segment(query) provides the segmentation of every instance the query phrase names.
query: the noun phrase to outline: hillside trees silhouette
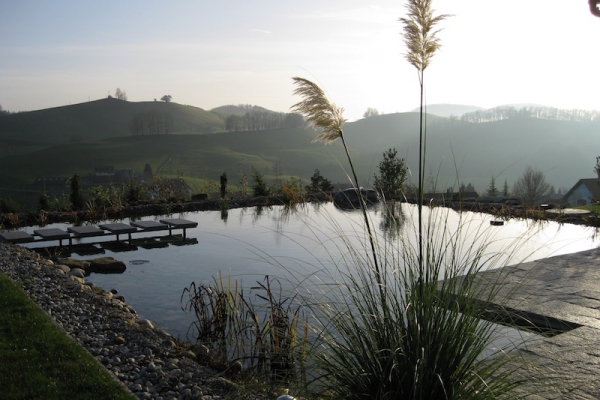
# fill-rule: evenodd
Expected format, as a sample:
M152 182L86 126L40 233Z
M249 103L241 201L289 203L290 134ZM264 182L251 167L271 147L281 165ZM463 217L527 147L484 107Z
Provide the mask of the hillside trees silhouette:
M125 91L123 91L119 88L117 88L115 92L115 97L116 99L121 100L127 101L127 96Z
M160 133L168 134L172 133L174 128L174 121L173 116L169 113L160 113L156 110L152 110L145 112L136 114L130 122L129 127L131 134L135 136L139 135L154 134L162 134Z
M253 131L286 128L299 128L307 126L304 119L300 114L294 113L285 113L265 111L247 111L243 116L235 115L230 115L225 118L225 130L229 132L242 131Z
M375 108L370 107L369 106L363 115L364 118L367 118L380 115L379 111Z
M477 123L491 122L517 118L530 118L579 122L583 122L600 121L600 111L592 110L591 111L574 109L570 110L547 107L535 106L518 108L511 106L502 106L484 110L479 110L463 114L460 119L462 122Z

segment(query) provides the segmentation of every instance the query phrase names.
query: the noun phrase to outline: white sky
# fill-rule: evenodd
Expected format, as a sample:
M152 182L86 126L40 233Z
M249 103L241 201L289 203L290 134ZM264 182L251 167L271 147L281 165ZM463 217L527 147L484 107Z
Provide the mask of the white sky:
M299 99L294 97L291 76L301 76L318 82L337 105L345 108L348 120L359 119L369 106L386 113L411 110L418 106L419 92L416 70L404 59L405 47L401 35L402 25L397 19L405 14L405 1L311 0L266 0L90 1L0 0L0 104L5 111L27 111L78 103L104 98L118 87L125 91L130 101L151 101L169 93L175 102L208 109L227 104L253 104L277 111L287 111ZM436 12L454 15L440 25L442 47L427 70L425 79L428 104L466 104L488 108L500 105L531 103L562 108L600 109L600 50L600 19L590 14L587 0L433 0Z

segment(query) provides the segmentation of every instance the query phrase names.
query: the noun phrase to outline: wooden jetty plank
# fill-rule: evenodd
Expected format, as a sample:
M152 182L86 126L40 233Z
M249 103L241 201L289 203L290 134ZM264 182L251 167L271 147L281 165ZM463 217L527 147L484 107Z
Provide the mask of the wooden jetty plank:
M92 237L105 235L105 231L95 226L88 225L86 226L79 226L69 227L66 229L76 237Z
M25 243L32 242L35 240L33 236L26 232L22 231L7 231L3 232L0 232L0 236L4 241L16 244L21 243Z
M141 229L145 231L151 231L168 230L170 226L164 223L150 220L149 220L145 221L138 221L130 222L130 225Z
M127 233L128 235L128 240L131 241L131 233L137 232L139 228L123 223L110 223L106 224L100 224L99 227L112 233L116 235L117 242L119 239L119 235Z
M48 228L46 229L33 230L35 235L40 237L45 240L55 240L68 239L71 237L69 233L61 229L57 228Z
M198 223L193 221L188 220L179 218L174 218L176 219L161 219L160 222L161 222L168 225L172 228L193 228L197 227Z
M41 237L45 241L58 240L61 247L62 245L62 239L69 239L70 242L71 237L70 233L61 229L57 228L48 228L44 229L34 230L34 235Z
M169 235L173 234L172 233L172 229L182 229L183 233L183 238L186 239L186 228L194 228L198 226L198 223L196 222L180 218L176 218L174 219L161 219L160 222L169 225Z
M124 223L109 223L107 224L100 224L99 226L100 228L108 231L115 234L130 233L137 232L138 228L135 227Z

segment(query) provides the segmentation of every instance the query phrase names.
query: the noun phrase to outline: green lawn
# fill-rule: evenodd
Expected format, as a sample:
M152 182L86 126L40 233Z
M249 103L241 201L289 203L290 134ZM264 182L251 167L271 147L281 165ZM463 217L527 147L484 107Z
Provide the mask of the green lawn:
M596 214L596 215L600 214L600 204L591 204L593 205L588 205L584 206L574 207L577 208L587 210L588 210Z
M52 322L50 318L16 285L5 274L0 274L0 395L2 399L133 399L136 398L110 376L108 372L82 347L70 338Z

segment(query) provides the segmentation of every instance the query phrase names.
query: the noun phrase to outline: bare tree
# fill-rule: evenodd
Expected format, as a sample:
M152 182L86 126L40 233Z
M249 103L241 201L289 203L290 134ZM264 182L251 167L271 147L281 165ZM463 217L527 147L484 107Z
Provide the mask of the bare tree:
M525 171L513 186L513 193L523 201L524 205L531 206L537 205L542 198L550 191L550 185L546 182L544 173L530 166L527 166Z
M118 87L115 92L115 98L117 99L126 101L127 100L127 96L125 91L121 91L120 87L119 89Z

